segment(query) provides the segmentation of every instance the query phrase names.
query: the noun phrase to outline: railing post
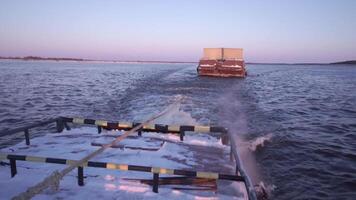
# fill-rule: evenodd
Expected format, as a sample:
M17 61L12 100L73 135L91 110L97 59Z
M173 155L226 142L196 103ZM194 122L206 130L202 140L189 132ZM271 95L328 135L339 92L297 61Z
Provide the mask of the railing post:
M30 145L30 143L29 130L27 129L26 128L24 132L25 134L26 145Z
M180 133L180 141L183 141L184 140L185 132L181 130Z
M57 132L59 132L59 133L63 131L64 127L63 119L62 118L58 118L56 121L56 124Z
M12 158L8 159L10 160L11 176L12 177L13 177L17 174L16 161L16 160Z
M98 132L99 135L102 131L102 127L101 126L97 126Z
M228 134L222 133L223 134L221 138L222 138L222 143L223 145L227 145L229 143L229 139L227 135Z
M230 161L233 161L233 156L232 145L230 145Z
M84 167L79 166L78 169L78 184L79 186L83 186L84 184L84 177L83 173L84 175L83 168Z
M69 130L67 131L71 130L71 129L67 122L65 122L63 123L65 128L67 129L65 130Z
M159 174L158 173L154 173L153 176L153 190L152 191L156 193L158 193L159 179Z

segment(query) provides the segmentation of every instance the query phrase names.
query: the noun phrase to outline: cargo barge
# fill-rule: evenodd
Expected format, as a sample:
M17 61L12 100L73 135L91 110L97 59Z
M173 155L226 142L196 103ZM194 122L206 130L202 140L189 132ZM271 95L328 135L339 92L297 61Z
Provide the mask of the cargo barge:
M199 76L205 76L226 77L245 77L247 74L245 67L245 63L243 59L243 49L239 48L204 48L204 54L202 59L200 59L199 64L197 70Z

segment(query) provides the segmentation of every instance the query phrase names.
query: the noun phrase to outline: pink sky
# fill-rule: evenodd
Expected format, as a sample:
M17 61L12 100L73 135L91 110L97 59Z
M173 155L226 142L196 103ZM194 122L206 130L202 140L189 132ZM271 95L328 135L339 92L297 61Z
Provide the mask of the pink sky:
M245 48L245 59L249 62L330 62L334 61L356 59L356 1L348 0L341 1L323 0L309 1L305 0L295 1L286 0L256 1L183 1L173 2L160 0L154 1L60 1L56 2L52 1L29 0L25 1L2 1L0 9L0 56L26 56L30 55L48 57L74 57L91 59L192 61L196 61L202 56L202 47L230 47Z

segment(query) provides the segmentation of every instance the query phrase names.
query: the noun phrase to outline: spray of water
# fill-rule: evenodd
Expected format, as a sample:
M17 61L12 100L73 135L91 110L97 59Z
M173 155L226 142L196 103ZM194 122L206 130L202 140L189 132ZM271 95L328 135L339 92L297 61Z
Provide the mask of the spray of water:
M231 92L227 93L220 98L219 105L221 106L220 115L219 115L224 126L228 128L234 139L237 145L238 151L244 168L246 172L251 180L253 184L257 186L256 192L260 192L265 193L264 196L267 196L267 188L264 183L259 172L258 166L256 162L255 155L255 151L265 145L267 141L271 141L273 135L269 134L256 138L253 140L247 140L248 133L247 118L245 114L245 106L240 102L235 93ZM258 196L261 194L257 194Z
M267 142L272 140L272 134L270 133L263 136L258 137L252 140L247 140L248 129L247 124L247 117L245 116L244 107L238 99L231 93L223 96L219 101L219 105L221 105L221 109L219 114L221 118L222 125L228 128L234 137L238 150L241 159L244 167L253 184L257 186L255 191L261 194L265 194L269 189L273 190L273 188L266 186L260 176L255 157L255 151L259 149L264 147ZM156 123L169 124L177 124L196 125L197 121L188 113L181 110L181 103L184 99L184 97L180 95L173 97L173 99L181 99L180 103L174 105L174 107L167 113L163 116L155 120ZM244 186L239 185L237 190L242 191L244 190Z
M260 148L263 148L265 144L266 143L270 141L271 141L272 137L272 133L269 133L266 135L258 137L252 141L248 143L249 147L248 147L251 151L255 151Z
M238 151L242 160L242 162L247 173L251 179L253 183L257 183L260 180L255 159L253 152L249 149L250 142L245 139L248 132L247 123L247 119L245 115L243 106L237 98L231 93L229 93L223 96L222 96L218 104L221 105L221 110L220 114L221 120L225 127L227 127L232 135L237 145Z

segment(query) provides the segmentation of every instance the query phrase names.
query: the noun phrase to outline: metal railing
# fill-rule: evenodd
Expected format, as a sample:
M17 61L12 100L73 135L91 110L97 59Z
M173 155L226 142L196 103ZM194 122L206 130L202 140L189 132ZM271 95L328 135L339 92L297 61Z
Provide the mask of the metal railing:
M84 184L84 173L83 167L105 168L115 170L136 171L153 173L154 177L153 186L153 191L158 193L158 186L159 174L178 175L188 177L200 178L209 179L215 179L235 181L244 181L244 178L238 175L234 175L218 173L213 172L197 171L176 169L172 169L156 167L135 165L120 164L103 162L89 161L82 166L78 167L78 185L83 186ZM14 177L17 173L16 161L24 161L33 162L48 163L57 164L70 165L80 160L73 160L58 158L47 157L43 157L24 155L8 154L0 153L0 160L4 159L8 159L10 162L11 173L11 177Z
M152 124L143 127L138 131L138 135L142 136L142 132L172 133L179 134L182 141L186 132L198 132L202 133L215 132L224 134L225 140L227 138L230 144L230 158L235 161L235 175L222 174L211 172L202 172L182 170L161 168L144 166L128 165L110 163L94 162L88 162L87 167L97 167L122 170L122 168L128 170L152 172L154 175L153 180L154 184L153 191L158 192L158 185L159 173L164 174L181 175L192 177L214 179L223 179L227 180L240 181L244 182L249 200L255 200L257 199L254 187L250 179L246 173L243 167L237 150L237 146L235 140L229 131L225 127L209 126L196 126ZM0 132L0 137L20 132L24 132L26 143L26 145L30 145L29 129L46 125L53 123L56 123L57 132L61 132L65 129L70 130L68 123L94 125L98 127L98 133L102 133L102 128L108 129L129 130L142 123L128 122L112 122L101 120L86 119L78 118L59 117L13 129ZM64 164L69 164L75 162L74 160L70 160L54 158L34 157L34 156L6 154L0 153L0 159L10 159L11 175L13 176L17 173L16 166L16 160L20 160L51 163ZM83 166L78 168L78 184L83 186ZM223 139L223 143L228 143ZM127 169L124 166L127 166Z

